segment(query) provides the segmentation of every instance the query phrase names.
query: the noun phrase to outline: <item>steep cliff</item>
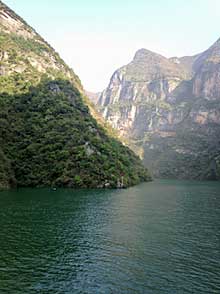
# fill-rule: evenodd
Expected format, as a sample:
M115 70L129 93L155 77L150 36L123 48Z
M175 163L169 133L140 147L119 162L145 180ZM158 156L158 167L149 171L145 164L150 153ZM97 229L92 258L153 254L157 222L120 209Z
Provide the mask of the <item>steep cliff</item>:
M155 176L162 177L206 179L220 179L219 166L220 141L220 41L219 40L204 52L193 56L167 58L145 49L138 50L131 63L119 69L114 73L106 90L100 95L97 106L105 119L125 137L127 138L131 147L142 156L144 162L151 170Z
M126 187L144 181L151 180L148 172L142 165L138 157L131 151L114 138L110 137L107 132L90 114L91 105L87 106L80 80L51 47L22 19L0 1L0 188L9 188L16 185L21 186L50 186L75 187Z

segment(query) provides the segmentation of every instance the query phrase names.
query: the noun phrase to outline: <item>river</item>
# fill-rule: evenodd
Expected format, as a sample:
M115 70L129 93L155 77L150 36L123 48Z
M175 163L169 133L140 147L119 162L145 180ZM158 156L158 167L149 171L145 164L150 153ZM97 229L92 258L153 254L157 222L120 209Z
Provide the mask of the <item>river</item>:
M124 190L82 190L60 189L53 191L49 189L21 189L10 191L0 192L0 293L19 294L46 293L59 294L190 294L209 294L220 293L220 183L214 182L207 182L164 180L157 180L151 183L146 183Z

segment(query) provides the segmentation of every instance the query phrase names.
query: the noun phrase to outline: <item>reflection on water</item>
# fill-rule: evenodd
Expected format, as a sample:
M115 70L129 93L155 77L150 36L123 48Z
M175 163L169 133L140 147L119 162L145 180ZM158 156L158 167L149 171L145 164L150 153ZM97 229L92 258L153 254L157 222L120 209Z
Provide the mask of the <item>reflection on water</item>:
M193 293L197 294L208 293L220 293L220 183L167 181L163 180L141 185L125 190L59 190L55 192L45 189L21 189L14 191L0 193L0 293L21 294L43 293L106 294L110 293L119 294L152 294Z

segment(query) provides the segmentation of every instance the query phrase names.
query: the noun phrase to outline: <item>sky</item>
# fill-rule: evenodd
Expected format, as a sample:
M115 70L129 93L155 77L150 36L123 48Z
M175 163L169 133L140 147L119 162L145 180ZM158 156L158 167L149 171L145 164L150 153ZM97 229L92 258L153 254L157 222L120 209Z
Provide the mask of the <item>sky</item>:
M116 69L130 62L138 49L145 48L169 57L176 56L193 55L205 50L220 37L220 0L36 0L2 0L23 18L45 39L51 44L64 60L79 76L85 89L94 92L102 91L108 84L111 76Z

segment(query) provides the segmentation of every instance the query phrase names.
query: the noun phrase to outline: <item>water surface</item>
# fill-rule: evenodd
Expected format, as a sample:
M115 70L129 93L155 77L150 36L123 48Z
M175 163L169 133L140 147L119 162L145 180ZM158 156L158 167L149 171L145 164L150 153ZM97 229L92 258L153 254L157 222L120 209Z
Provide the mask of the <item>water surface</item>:
M54 192L48 189L21 189L14 191L0 193L0 293L18 294L47 293L60 294L64 293L85 294L187 294L220 293L220 184L212 182L163 181L143 184L126 190L58 190Z

